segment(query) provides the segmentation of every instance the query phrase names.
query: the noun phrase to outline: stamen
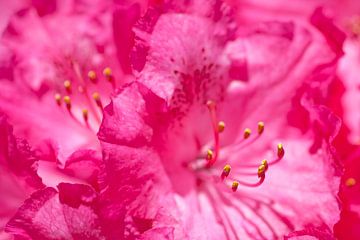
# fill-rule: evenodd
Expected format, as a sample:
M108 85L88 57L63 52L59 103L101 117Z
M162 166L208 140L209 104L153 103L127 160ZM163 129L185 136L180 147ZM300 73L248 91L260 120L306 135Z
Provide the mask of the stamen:
M93 105L93 103L90 98L85 82L81 73L80 67L78 63L77 62L73 62L73 69L76 76L80 83L81 89L78 90L83 93L85 97L91 112L93 113L96 120L96 121L100 123L100 117L97 112Z
M348 178L345 183L346 186L349 187L354 187L352 186L356 185L357 182L356 181L354 178Z
M114 77L113 77L111 68L110 67L106 67L103 71L103 74L107 80L111 83L114 89L116 88Z
M58 93L57 92L54 96L56 102L58 106L61 106L61 95Z
M265 172L267 170L269 165L268 164L267 160L265 158L263 161L262 159L261 165L264 165L265 167Z
M213 152L210 148L209 150L208 148L206 158L208 160L212 160L213 158Z
M233 192L236 192L239 185L239 182L237 181L233 181L232 186L233 187L231 187Z
M83 118L86 123L88 122L88 110L87 109L83 109L82 112Z
M248 187L257 187L259 186L264 182L265 178L265 174L264 174L260 176L258 182L254 183L250 183L237 180L236 181L241 185Z
M258 167L258 176L259 178L264 176L266 171L266 166L262 164Z
M223 169L221 176L221 178L222 180L227 177L229 176L231 170L231 166L228 164L226 164Z
M88 72L88 77L91 82L95 84L97 83L97 76L95 71L91 70Z
M65 103L68 110L70 111L71 109L71 100L69 96L64 96L64 98L63 99Z
M103 70L103 75L108 78L111 78L112 77L112 73L111 68L107 67Z
M247 128L244 130L244 139L248 139L250 137L251 133L251 129Z
M279 159L282 159L285 153L283 146L280 142L277 146L277 155Z
M225 123L222 121L221 120L218 124L218 132L221 133L225 130Z
M261 161L263 162L261 163L267 167L271 165L277 164L277 163L281 161L284 156L285 152L282 144L280 142L277 146L277 158L269 162L268 162L265 160ZM264 161L266 161L266 164L264 164ZM266 169L267 171L267 168Z
M69 80L65 80L64 82L64 86L68 94L71 94L71 82Z
M92 96L96 103L98 107L99 107L102 111L103 107L100 97L100 94L98 92L94 92Z
M264 122L260 121L259 123L258 121L258 134L261 135L264 131Z
M220 144L219 143L219 123L217 119L216 112L216 104L214 101L210 100L206 103L210 113L211 121L213 129L214 135L214 153L211 159L208 159L207 167L211 167L216 161L218 157L219 153Z

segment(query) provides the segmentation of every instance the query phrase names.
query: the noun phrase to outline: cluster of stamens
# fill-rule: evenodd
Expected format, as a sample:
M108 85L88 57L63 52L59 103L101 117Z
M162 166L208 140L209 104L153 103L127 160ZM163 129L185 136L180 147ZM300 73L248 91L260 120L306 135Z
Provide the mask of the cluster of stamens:
M101 116L99 116L99 112L102 113L103 109L103 104L99 92L95 91L90 94L87 83L89 82L95 85L99 82L99 78L94 70L90 70L87 75L87 80L83 78L80 72L80 68L76 65L74 65L74 71L77 81L77 92L81 94L85 97L87 104L88 108L82 108L82 117L84 122L88 127L89 114L91 113L96 121L99 123ZM63 102L71 117L78 121L73 114L72 110L73 106L71 97L76 93L76 87L74 88L72 83L70 80L66 80L63 82L64 92L65 94L61 95L59 92L54 95L55 102L60 108ZM114 90L116 87L116 83L111 70L108 66L103 71L103 76L112 86ZM95 110L97 106L99 110Z
M258 181L254 183L250 183L238 180L231 177L232 168L230 164L225 164L222 170L220 177L221 180L228 183L233 192L236 192L239 186L240 185L250 187L255 187L259 186L264 182L266 173L268 170L270 165L272 165L280 161L284 156L285 152L282 144L280 142L277 146L277 155L274 160L269 162L265 159L257 166L257 173ZM219 134L225 130L225 123L222 121L218 121L216 113L216 104L212 101L208 101L207 105L211 118L212 125L214 133L214 144L212 149L208 149L206 153L206 161L205 168L209 169L213 168L215 164L219 158L220 144L219 140L220 140ZM251 139L252 133L250 128L246 128L243 133L243 139L240 141L242 142L250 144L257 140L264 132L265 128L264 122L260 121L257 126L257 136ZM247 167L253 168L252 167L256 168L256 166L248 165Z

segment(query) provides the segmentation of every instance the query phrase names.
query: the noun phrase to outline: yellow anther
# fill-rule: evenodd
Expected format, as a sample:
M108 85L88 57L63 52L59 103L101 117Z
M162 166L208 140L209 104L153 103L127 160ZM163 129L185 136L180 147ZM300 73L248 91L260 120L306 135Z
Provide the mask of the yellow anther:
M87 109L83 109L82 112L83 117L86 122L88 119L88 110Z
M239 182L235 181L233 181L232 186L232 188L233 192L237 191L238 185L239 187Z
M285 152L282 144L280 142L277 146L277 155L279 159L280 157L280 159L284 156Z
M69 80L65 80L67 81L64 81L64 86L67 92L70 93L71 93L71 82Z
M100 94L98 92L94 92L92 96L95 101L101 100L100 99Z
M206 159L208 160L212 160L213 156L213 151L209 149L207 151Z
M100 94L98 92L94 92L92 96L95 101L97 105L100 109L103 109L102 103L100 98Z
M246 139L250 137L251 133L251 129L247 128L244 130L244 139Z
M216 103L214 101L210 100L208 100L206 104L207 106L210 110L215 109L216 105Z
M268 168L268 163L266 159L264 159L263 161L262 159L261 165L264 165L265 166L265 170L269 169Z
M91 82L96 83L97 80L97 76L95 71L91 70L88 72L88 77Z
M260 121L259 123L258 121L258 133L261 134L264 132L264 122Z
M65 103L68 110L72 109L71 108L71 100L69 96L64 96L63 100L64 100Z
M108 81L112 81L113 80L111 68L107 67L103 70L103 75L106 77Z
M225 123L222 121L221 120L218 124L218 129L219 133L223 132L225 128Z
M353 178L348 178L345 183L345 184L347 187L351 187L355 185L356 185L356 180Z
M231 166L228 164L226 164L223 169L223 171L221 177L223 178L228 177L229 174L231 170Z
M263 177L265 174L266 170L266 166L262 164L258 167L258 177Z
M61 95L57 93L57 94L54 95L55 100L58 106L62 105L61 104Z

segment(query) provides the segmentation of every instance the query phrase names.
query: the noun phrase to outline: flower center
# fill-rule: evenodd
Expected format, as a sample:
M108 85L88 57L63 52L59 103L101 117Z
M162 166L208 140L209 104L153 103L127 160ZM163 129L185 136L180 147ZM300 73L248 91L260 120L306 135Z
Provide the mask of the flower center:
M236 192L239 186L252 187L260 186L264 182L266 173L268 171L269 167L279 162L284 156L285 152L282 144L280 142L277 146L276 156L271 162L264 159L257 165L252 164L239 166L235 169L232 169L231 164L220 158L220 135L225 129L225 123L218 120L217 115L216 103L213 101L207 101L207 107L209 111L212 125L213 135L213 147L206 150L206 153L202 156L188 164L188 168L195 173L199 182L212 180L212 181L217 182L221 181L226 187L234 192ZM257 134L253 136L250 128L245 128L242 139L237 141L233 144L238 151L253 144L263 135L265 128L264 122L260 121L257 128ZM257 176L257 182L249 182L241 180L242 176L247 178L250 176ZM225 162L225 163L221 169L221 162Z
M72 62L72 70L75 76L70 80L65 80L63 83L63 88L57 91L54 96L56 104L61 108L64 105L70 117L79 124L84 126L90 129L89 118L92 118L97 127L100 123L103 112L103 103L99 91L97 91L99 84L102 80L94 70L90 70L87 75L87 77L83 77L79 66L76 62ZM114 91L116 87L116 82L114 77L110 68L106 67L103 71L103 78L107 80L111 85Z

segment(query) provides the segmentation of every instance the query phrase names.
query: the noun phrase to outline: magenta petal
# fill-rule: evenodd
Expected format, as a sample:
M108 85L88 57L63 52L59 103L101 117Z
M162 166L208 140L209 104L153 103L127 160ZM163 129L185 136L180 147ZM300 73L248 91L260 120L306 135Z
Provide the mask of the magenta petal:
M173 104L176 108L180 105L176 100L181 101L182 97L186 102L194 102L198 99L205 101L209 99L218 100L222 95L221 88L228 82L227 73L227 62L220 56L225 47L225 42L229 39L221 29L226 26L221 25L217 25L208 19L191 15L179 14L163 14L157 21L150 38L146 38L146 43L150 47L146 64L140 75L139 80L152 90L155 93L168 101L173 100ZM172 38L166 38L170 34Z
M139 239L140 240L152 240L156 239L167 240L173 240L174 238L174 230L173 228L163 227L162 228L158 228L152 229L144 233Z
M95 150L83 149L75 152L69 157L65 164L63 171L69 175L83 180L88 182L95 188L97 188L99 178L98 177L102 169L102 163L101 154Z
M42 181L37 172L37 161L27 142L24 140L16 138L13 134L13 129L7 122L6 118L0 114L0 193L0 233L2 233L4 225L16 211L16 210L29 195L35 190L43 187Z
M140 233L146 233L147 230L159 227L166 227L175 228L175 233L178 237L182 234L177 222L173 220L177 213L175 202L172 195L169 181L161 163L159 155L151 146L157 142L157 133L154 127L165 127L161 124L164 105L164 100L160 98L153 93L146 87L140 83L133 83L123 88L119 93L105 109L104 114L104 119L98 135L102 143L103 155L106 177L106 181L108 186L102 195L103 199L112 203L119 209L126 209L125 215L131 225Z
M7 122L6 118L2 115L0 115L0 147L1 145L0 154L0 163L4 166L8 167L11 171L19 177L24 177L25 181L31 186L36 187L42 187L41 179L38 177L36 172L37 168L36 164L36 160L32 151L31 151L27 141L20 139L15 138L13 134L13 129Z
M309 225L303 230L295 231L292 233L286 236L285 236L284 240L289 240L287 239L293 240L300 239L298 240L305 239L314 239L331 240L335 240L335 238L332 233L332 230L327 227L326 225L319 227L315 227L311 225Z
M337 26L335 26L331 19L324 14L324 9L320 8L317 8L311 17L311 23L318 28L320 32L324 35L333 51L338 54L342 54L343 52L342 47L346 37L345 33L340 30Z
M157 96L141 83L134 83L122 89L122 90L104 110L104 118L98 134L100 140L110 143L117 144L123 144L128 146L137 147L145 146L151 142L154 133L152 127L158 119L157 117L161 114L162 109L165 109L165 104L164 100ZM135 111L132 109L138 109Z
M118 58L122 68L125 73L131 73L130 58L129 60L131 50L134 44L134 39L135 35L132 29L133 26L140 16L140 6L137 4L129 6L121 6L123 5L118 6L114 12L113 17L113 28L115 29L114 34L115 41L117 48L117 52Z
M6 231L18 237L36 239L96 239L106 239L102 233L98 216L96 210L96 193L90 187L83 185L59 184L59 193L53 188L45 188L34 193L20 208L15 216L7 223Z
M59 193L59 197L60 203L68 205L73 208L79 208L80 205L89 205L94 202L94 201L97 197L97 196L94 190L89 187L85 187L84 185L76 184L61 183L58 185Z

